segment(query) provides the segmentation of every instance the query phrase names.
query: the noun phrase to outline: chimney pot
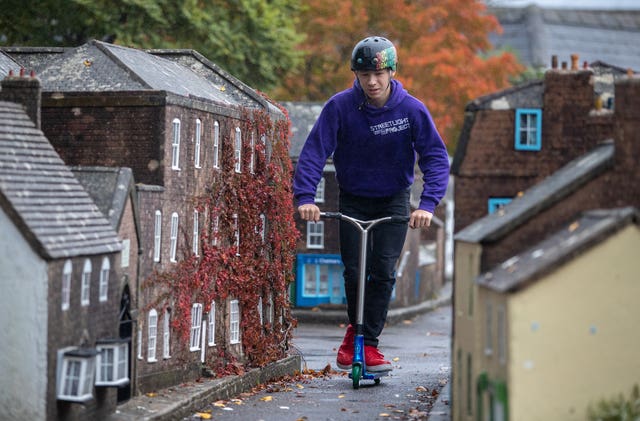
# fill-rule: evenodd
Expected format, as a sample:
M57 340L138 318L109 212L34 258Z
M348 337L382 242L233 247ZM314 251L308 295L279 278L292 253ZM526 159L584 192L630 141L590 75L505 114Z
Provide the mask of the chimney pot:
M21 68L19 74L20 77L24 77L25 71L25 69L23 68Z
M571 70L578 70L578 62L579 58L578 54L571 54Z
M552 69L557 69L558 65L558 59L557 55L552 55L551 60Z
M8 76L11 77L14 75L12 68L11 70L10 68Z

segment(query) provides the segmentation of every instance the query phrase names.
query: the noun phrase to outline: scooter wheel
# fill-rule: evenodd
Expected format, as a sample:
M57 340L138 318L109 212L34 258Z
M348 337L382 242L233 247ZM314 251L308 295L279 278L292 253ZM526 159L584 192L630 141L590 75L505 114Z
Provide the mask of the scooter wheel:
M354 390L359 388L359 384L362 373L362 366L358 365L353 365L352 368L352 374L353 386Z
M377 379L374 379L374 383L375 385L379 385L381 381L379 378L375 378Z

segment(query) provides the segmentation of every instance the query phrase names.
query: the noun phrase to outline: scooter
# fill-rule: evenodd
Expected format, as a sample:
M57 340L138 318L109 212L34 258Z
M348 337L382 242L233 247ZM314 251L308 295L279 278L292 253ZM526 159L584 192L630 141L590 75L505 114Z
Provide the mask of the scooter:
M389 371L373 372L367 372L364 354L364 337L363 333L364 309L364 303L366 283L366 264L368 235L370 230L377 225L388 222L408 222L410 217L404 216L390 216L372 220L365 221L350 217L339 212L321 212L320 217L331 219L336 219L350 223L358 229L360 233L360 246L359 275L357 293L356 326L356 332L354 340L354 355L350 374L349 375L353 382L353 389L359 389L361 380L373 380L375 385L380 384L380 378L389 374Z

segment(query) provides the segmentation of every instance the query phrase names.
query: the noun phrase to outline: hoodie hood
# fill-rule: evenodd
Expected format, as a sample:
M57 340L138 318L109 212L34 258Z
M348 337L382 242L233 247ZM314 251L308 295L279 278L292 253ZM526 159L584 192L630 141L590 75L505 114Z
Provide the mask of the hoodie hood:
M367 103L367 98L357 78L355 78L353 85L354 91L358 93L356 94L357 102L358 109L366 109L367 112L376 114L385 112L395 108L407 97L408 93L403 87L403 85L397 79L391 79L391 93L387 101L383 107L378 108Z

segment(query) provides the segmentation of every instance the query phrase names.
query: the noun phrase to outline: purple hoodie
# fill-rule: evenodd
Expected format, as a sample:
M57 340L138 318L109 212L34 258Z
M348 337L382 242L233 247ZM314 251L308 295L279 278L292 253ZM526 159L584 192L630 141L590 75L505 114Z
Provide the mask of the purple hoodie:
M399 81L393 79L391 94L385 106L378 108L367 104L365 95L356 78L352 87L333 96L325 105L310 133L301 152L296 168L293 183L294 195L299 205L313 204L317 185L321 177L327 158L333 154L337 181L342 190L353 195L367 197L387 197L409 187L414 182L414 166L417 155L419 166L424 175L424 187L421 197L419 208L433 213L446 190L449 176L449 158L444 144L425 105L407 92Z

